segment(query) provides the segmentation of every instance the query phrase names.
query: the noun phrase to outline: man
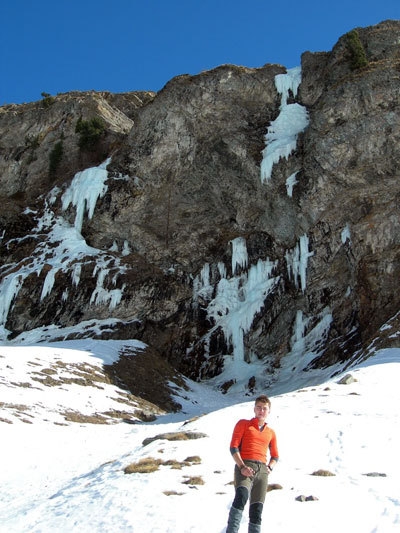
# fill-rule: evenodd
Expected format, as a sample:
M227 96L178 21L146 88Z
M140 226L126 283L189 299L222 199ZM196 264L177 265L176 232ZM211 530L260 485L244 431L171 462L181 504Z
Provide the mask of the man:
M226 533L238 533L243 511L250 496L249 517L249 533L259 533L261 529L261 517L268 485L268 477L277 462L279 457L275 432L267 426L266 419L270 411L271 403L267 396L261 395L255 399L254 411L255 417L250 420L243 419L238 421L234 428L230 446L230 450L235 463L234 479L235 497L229 515ZM267 464L267 455L269 451L269 459Z

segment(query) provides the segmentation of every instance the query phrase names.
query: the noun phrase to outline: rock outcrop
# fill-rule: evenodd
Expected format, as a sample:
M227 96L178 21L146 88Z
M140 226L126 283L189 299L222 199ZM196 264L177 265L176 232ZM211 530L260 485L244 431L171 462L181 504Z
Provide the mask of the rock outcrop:
M331 52L302 54L301 84L295 83L301 71L273 64L254 69L227 65L196 75L173 78L159 93L67 93L29 104L0 107L0 194L3 204L0 219L0 286L3 339L18 341L23 332L52 325L64 328L95 321L103 324L100 337L139 338L163 356L174 368L193 379L222 375L221 386L225 389L245 378L251 391L279 378L280 369L289 365L303 370L348 361L363 355L384 324L398 315L400 304L397 288L400 272L400 112L400 21L389 21L357 31L368 65L353 69L348 35L341 37ZM103 128L88 149L79 146L78 120L89 123L96 116ZM76 217L79 206L83 211L81 221ZM88 197L72 198L85 190ZM55 160L57 142L61 155ZM102 171L101 188L96 181Z

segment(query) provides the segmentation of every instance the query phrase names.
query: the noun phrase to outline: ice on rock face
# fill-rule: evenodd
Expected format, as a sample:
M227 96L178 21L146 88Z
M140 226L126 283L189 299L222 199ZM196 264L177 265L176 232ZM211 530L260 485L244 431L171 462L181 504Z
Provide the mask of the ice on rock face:
M235 276L229 279L222 278L218 284L215 297L209 304L207 308L207 316L224 331L224 335L227 341L232 344L234 360L239 361L244 361L244 335L250 330L256 315L263 307L267 296L275 287L279 279L272 274L277 264L268 260L264 261L260 259L256 264L251 266L248 271L239 276Z
M288 251L285 256L287 265L288 277L294 281L296 288L298 288L300 283L300 287L303 293L306 288L306 274L309 257L313 257L313 252L309 252L309 239L306 234L301 236L298 243L292 251Z
M301 81L301 67L299 66L287 70L286 74L279 74L275 76L275 86L279 94L281 94L281 109L286 105L289 98L289 93L292 92L293 97L296 97Z
M71 203L76 208L75 227L81 233L85 211L87 213L90 220L93 216L94 210L98 199L104 196L107 190L107 186L105 183L108 177L107 166L111 160L109 157L105 162L97 167L93 167L77 173L71 183L71 184L62 197L62 207L65 211Z
M207 317L214 326L212 330L221 328L228 344L232 345L233 355L233 360L239 363L245 360L244 335L249 332L257 313L263 308L266 298L275 289L280 277L273 274L278 263L259 259L256 264L248 266L248 255L246 241L242 236L232 241L232 276L227 278L226 269L222 262L218 264L219 280L216 284L210 282L210 265L206 263L194 283L194 300L205 298L207 302ZM237 273L239 265L241 270L240 274Z
M29 261L23 260L20 264L5 265L2 271L3 278L0 284L0 339L7 338L9 333L5 327L10 310L26 278L34 273L39 277L45 267L47 271L40 296L41 301L52 292L58 272L70 272L72 285L76 287L80 282L82 266L89 256L96 262L97 268L93 275L99 271L96 287L92 296L91 303L95 305L107 303L113 308L120 303L125 286L108 290L103 286L109 266L113 263L114 276L112 283L115 287L118 275L124 272L119 259L98 249L88 246L81 233L83 218L87 214L90 219L93 215L97 200L104 195L107 189L105 182L108 176L106 168L111 159L109 158L99 166L77 173L62 197L62 206L64 210L71 204L76 207L75 225L71 226L61 215L56 217L51 207L61 192L56 186L49 194L43 215L37 220L37 226L33 229L32 233L35 238L40 235L37 246ZM130 253L129 245L126 241L123 248L122 255ZM63 300L67 300L70 292L66 286L62 296Z
M281 96L280 112L278 116L270 125L265 136L266 146L262 152L263 156L261 164L261 182L266 182L271 178L273 165L279 162L281 158L288 158L292 152L296 149L298 135L308 126L309 121L307 108L297 103L288 104L289 95L291 91L294 97L297 95L298 88L301 82L301 71L300 67L288 70L286 74L280 74L275 77L275 85Z

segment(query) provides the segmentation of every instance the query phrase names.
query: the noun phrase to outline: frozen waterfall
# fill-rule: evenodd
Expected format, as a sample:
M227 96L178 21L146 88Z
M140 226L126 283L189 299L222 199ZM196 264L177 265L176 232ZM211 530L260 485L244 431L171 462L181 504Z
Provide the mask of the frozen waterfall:
M309 122L307 109L303 106L296 103L287 104L290 92L296 97L299 86L301 82L301 67L296 67L288 70L286 74L280 74L275 77L275 85L277 90L281 95L281 99L280 112L278 116L270 125L265 136L266 146L262 152L263 156L261 164L261 180L263 183L270 180L272 173L273 165L277 163L283 157L287 159L296 148L298 135L307 127Z

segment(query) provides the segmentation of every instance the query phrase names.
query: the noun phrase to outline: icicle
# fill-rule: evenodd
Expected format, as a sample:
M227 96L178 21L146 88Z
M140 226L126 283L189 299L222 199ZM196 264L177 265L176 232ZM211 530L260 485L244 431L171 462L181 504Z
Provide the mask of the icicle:
M73 267L72 274L72 280L74 285L77 287L80 281L81 269L81 264L79 263L75 263Z
M299 66L287 70L286 74L279 74L275 76L275 86L279 94L281 94L281 109L286 105L289 97L289 91L291 91L294 97L296 97L301 81L301 67Z
M312 256L313 252L310 253L308 248L309 242L308 236L306 234L302 236L301 235L299 244L300 248L300 258L299 273L301 284L302 293L306 288L306 273L308 262L308 258Z
M308 113L306 108L296 103L285 106L275 121L271 122L271 124L268 128L265 138L266 146L262 153L263 157L261 165L261 182L267 181L271 178L273 165L277 163L282 158L288 158L292 152L296 149L298 134L305 130L308 124Z
M3 279L0 285L0 326L4 326L7 320L8 314L12 304L22 286L24 278L22 275L12 276L14 275L9 275Z
M227 274L227 271L224 263L223 262L219 262L217 266L219 273L221 278L226 278Z
M51 291L54 285L55 280L55 276L58 271L58 268L51 268L48 272L45 279L41 294L40 300L42 301Z
M341 233L341 240L344 245L347 241L350 243L351 243L351 237L349 225L347 224Z
M97 278L96 287L91 296L90 303L95 305L99 305L109 303L109 308L112 309L116 307L120 303L125 285L120 289L106 290L103 285L105 278L108 273L108 269L97 266L95 269L96 272L99 267L100 269Z
M207 307L207 316L215 323L215 327L221 327L227 342L232 344L234 362L244 361L244 335L250 330L256 314L261 310L265 302L266 297L272 292L280 277L273 277L272 273L277 264L268 260L264 261L260 259L257 264L250 267L247 273L243 273L239 276L234 276L229 279L223 278L218 283L215 297Z
M313 252L309 252L308 245L309 247L309 240L307 234L301 236L298 243L292 252L288 251L285 256L287 264L287 268L289 279L293 278L296 288L298 288L300 279L300 286L303 293L306 288L306 273L309 257L313 256Z
M193 286L193 298L195 301L200 297L208 301L211 297L214 289L210 282L210 267L209 263L205 263L202 268L200 274L194 279Z
M127 240L125 240L123 245L122 256L126 256L130 254L131 253L131 249Z
M245 238L239 237L231 241L232 247L232 274L235 275L237 267L244 269L247 267L248 261L248 256L246 242Z
M305 349L305 340L304 335L306 327L308 320L303 320L303 312L299 309L296 314L296 317L294 325L294 330L293 335L291 340L292 344L292 352L298 352L303 353Z
M104 163L97 167L93 167L77 173L62 197L62 209L66 210L71 203L76 208L75 227L80 233L82 229L84 215L86 211L90 220L92 218L97 201L99 197L103 197L107 190L105 183L108 177L106 168L111 159L109 158Z
M298 182L296 178L298 171L296 171L296 172L292 174L287 178L286 183L287 193L289 197L292 197L293 192L293 188Z

